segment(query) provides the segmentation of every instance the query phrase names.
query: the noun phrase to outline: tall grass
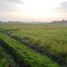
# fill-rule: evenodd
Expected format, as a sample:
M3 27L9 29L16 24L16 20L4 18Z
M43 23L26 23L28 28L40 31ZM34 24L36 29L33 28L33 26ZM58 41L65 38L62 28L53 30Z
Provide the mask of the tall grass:
M61 67L59 65L53 62L49 59L48 58L48 57L40 55L32 50L30 49L29 49L19 42L9 37L8 36L1 33L0 34L0 38L4 41L2 42L7 43L5 44L6 48L9 47L7 48L12 50L10 51L16 54L15 55L19 57L20 61L25 63L27 67L29 66L30 67Z

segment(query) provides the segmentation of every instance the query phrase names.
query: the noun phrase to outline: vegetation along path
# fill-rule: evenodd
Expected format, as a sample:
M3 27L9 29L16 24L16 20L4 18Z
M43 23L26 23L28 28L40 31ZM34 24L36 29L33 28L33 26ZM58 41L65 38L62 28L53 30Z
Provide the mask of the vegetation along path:
M6 52L13 56L14 59L16 59L15 63L16 62L20 65L17 67L62 67L56 63L55 63L46 56L41 55L30 49L25 46L23 45L25 44L22 44L18 41L17 41L14 39L2 33L0 33L0 38L2 45L1 45L5 50Z
M61 58L55 55L48 53L50 52L44 51L41 49L32 45L31 44L26 42L22 37L22 39L17 37L18 36L12 36L10 32L3 32L7 35L8 35L14 39L21 42L22 43L28 48L33 50L43 55L45 55L52 60L52 61L57 63L63 67L64 66L66 66L67 67L67 63Z
M13 61L15 62L13 63L17 65L10 64L9 67L26 67L26 63L25 65L24 61L21 62L20 58L17 56L12 48L8 47L6 42L4 42L1 38L0 40L0 47L2 47L4 51L5 52L9 55L10 55Z

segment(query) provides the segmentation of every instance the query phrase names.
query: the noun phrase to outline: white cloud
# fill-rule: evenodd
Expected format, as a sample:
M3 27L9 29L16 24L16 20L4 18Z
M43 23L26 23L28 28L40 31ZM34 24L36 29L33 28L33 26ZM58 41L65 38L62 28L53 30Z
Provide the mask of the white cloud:
M9 12L13 11L18 10L18 5L23 4L22 1L23 0L1 0L0 3L0 12L7 12L11 11Z
M5 18L4 16L8 16L6 18L10 18L8 17L12 18L10 17L17 19L19 18L24 19L28 19L35 20L36 18L36 20L40 19L38 20L46 19L50 19L60 17L58 16L62 15L62 11L64 11L64 13L67 9L67 5L65 4L67 4L66 0L0 0L0 14L2 17L3 18L4 17ZM24 1L24 5L23 3Z

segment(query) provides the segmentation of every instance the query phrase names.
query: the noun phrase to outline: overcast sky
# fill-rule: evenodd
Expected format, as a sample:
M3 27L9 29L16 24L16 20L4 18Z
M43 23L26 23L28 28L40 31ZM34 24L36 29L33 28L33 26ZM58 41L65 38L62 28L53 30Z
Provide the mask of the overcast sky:
M56 20L67 19L67 0L0 0L0 20L7 21L11 21L9 20L13 21L11 20L16 21L49 21Z

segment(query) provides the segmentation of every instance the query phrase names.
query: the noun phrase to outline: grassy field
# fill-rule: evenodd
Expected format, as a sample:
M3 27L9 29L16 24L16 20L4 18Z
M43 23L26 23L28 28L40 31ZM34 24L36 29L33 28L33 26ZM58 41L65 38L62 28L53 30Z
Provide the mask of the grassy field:
M43 50L49 51L50 53L55 54L63 58L67 61L67 33L66 35L67 31L65 30L17 30L19 31L15 31L11 32L13 36L17 36L18 38L22 38L23 41L23 39L26 40L29 44L30 42L32 46L33 45L37 47L42 49Z
M12 66L13 67L17 67L18 65L17 66L14 60L11 55L7 54L4 50L5 49L0 46L0 67L8 67Z
M2 41L3 42L7 44L5 44L6 46L4 47L3 45L2 48L7 48L10 49L11 55L14 55L15 54L18 59L19 56L19 60L17 61L23 61L22 66L23 64L23 62L26 66L26 67L30 66L28 67L66 67L67 63L66 65L67 61L67 26L65 25L61 25L45 24L17 24L13 23L15 24L11 24L7 23L9 24L0 24L0 31L5 33L1 33L0 34L0 38ZM56 57L60 58L66 63L61 65L60 64L60 63L64 63L60 61L56 62L51 59L51 57L47 57L48 53L47 55L43 55L37 52L32 48L33 49L27 48L31 46L35 48L39 51L40 50L44 52L48 52L49 54L50 55L54 57L56 60ZM18 63L19 65L19 67L21 67L20 65L22 64ZM27 46L26 46L24 45L27 44L29 45ZM6 33L9 33L9 35L7 34ZM24 44L23 42L24 42L26 43Z

